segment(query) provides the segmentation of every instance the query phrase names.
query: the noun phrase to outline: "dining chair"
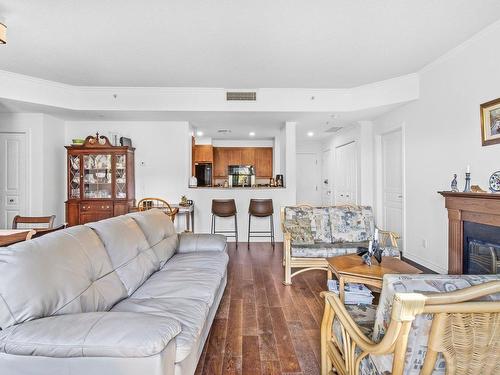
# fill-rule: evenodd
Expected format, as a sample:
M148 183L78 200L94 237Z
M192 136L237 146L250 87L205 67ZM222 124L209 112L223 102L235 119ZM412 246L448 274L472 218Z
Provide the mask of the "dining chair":
M12 229L37 229L41 228L48 229L52 229L55 221L56 215L35 217L32 217L16 215L13 220Z
M169 203L164 200L160 198L143 198L138 202L137 207L138 211L146 211L154 208L162 210L166 214L170 217L173 223L176 215L179 211L179 207L172 208Z

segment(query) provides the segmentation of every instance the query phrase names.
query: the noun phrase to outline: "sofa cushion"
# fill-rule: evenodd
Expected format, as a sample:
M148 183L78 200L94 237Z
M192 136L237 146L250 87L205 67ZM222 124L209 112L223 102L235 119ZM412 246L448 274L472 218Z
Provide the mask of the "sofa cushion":
M128 312L96 312L92 313L71 314L54 317L47 317L11 327L0 332L0 352L16 355L54 357L62 358L71 357L143 357L155 355L161 352L167 345L181 330L179 322L175 319L151 315Z
M329 207L313 207L312 212L311 229L315 244L316 242L332 243L332 238L330 218L330 212Z
M148 243L144 234L135 220L127 216L120 216L93 223L85 224L95 230L103 243L106 250L111 260L111 263L127 290L129 296L141 285L148 279L151 274L159 269L160 265L160 261Z
M174 319L180 323L181 327L181 331L176 337L176 362L180 362L186 358L194 349L195 344L201 335L209 312L209 308L207 304L200 300L181 298L161 298L139 299L130 298L121 302L114 307L111 311L132 312L136 312L150 314Z
M199 300L204 302L210 307L213 303L217 291L220 285L222 277L213 271L200 269L196 270L188 270L180 268L178 269L171 269L159 271L150 277L132 296L136 299L163 298L183 298Z
M335 206L329 208L330 213L331 233L333 243L340 242L355 242L368 241L373 237L374 229L374 220L372 208L368 206Z
M229 257L225 254L220 256L211 251L200 251L198 252L175 254L165 265L162 270L166 271L170 270L181 269L193 272L198 272L198 270L204 270L217 273L221 278L225 275Z
M227 252L227 237L223 235L219 234L202 234L184 233L179 234L179 245L176 253L184 253L204 251L214 251Z
M283 224L286 231L290 233L292 243L297 244L314 244L314 237L312 231L311 222L313 219L313 212L312 207L306 206L292 206L288 207L285 207L285 219Z
M0 327L4 329L12 325L39 318L61 314L109 310L116 302L128 296L125 287L113 269L109 258L100 239L89 227L77 226L49 234L33 240L23 242L4 248L0 248Z
M149 244L159 260L161 268L166 263L175 252L178 245L178 236L170 217L163 212L157 209L152 209L145 211L132 213L128 215L135 220L145 235Z
M379 342L383 337L389 325L391 317L392 305L395 293L413 292L420 293L427 293L448 292L500 279L500 275L385 275L378 308L376 314L373 335L373 340ZM419 314L413 322L409 335L405 364L405 374L419 374L427 349L427 339L432 319L432 314ZM380 372L391 371L392 365L392 355L378 355L372 356L372 361ZM439 355L433 374L445 374L445 369L443 356ZM500 301L500 292L498 294L482 298L482 299Z

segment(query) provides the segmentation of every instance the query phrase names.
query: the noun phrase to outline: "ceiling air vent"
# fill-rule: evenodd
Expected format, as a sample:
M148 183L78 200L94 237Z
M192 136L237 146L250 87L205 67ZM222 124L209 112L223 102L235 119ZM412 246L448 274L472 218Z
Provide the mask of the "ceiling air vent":
M342 127L338 127L334 126L325 131L328 133L334 133L340 130L341 128Z
M217 133L223 134L227 134L232 132L231 131L230 129L219 129L218 128Z
M256 101L256 92L226 92L226 100L229 101Z

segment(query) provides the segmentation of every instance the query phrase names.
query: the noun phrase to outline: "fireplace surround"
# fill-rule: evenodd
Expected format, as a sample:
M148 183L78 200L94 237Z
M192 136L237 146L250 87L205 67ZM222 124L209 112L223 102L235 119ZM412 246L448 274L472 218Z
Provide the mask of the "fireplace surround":
M448 218L449 222L448 229L448 274L455 274L472 273L477 270L482 266L476 265L471 271L471 257L479 261L484 268L488 267L483 263L486 259L486 254L496 254L498 249L494 246L500 246L500 194L484 193L467 193L443 191L438 192L445 197L445 205L448 211ZM469 238L473 240L472 244L469 243ZM488 235L484 236L487 231Z

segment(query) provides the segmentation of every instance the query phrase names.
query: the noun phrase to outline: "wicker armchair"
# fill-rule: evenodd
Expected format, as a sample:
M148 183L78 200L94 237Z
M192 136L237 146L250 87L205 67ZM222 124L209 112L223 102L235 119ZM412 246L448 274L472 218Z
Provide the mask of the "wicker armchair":
M475 299L500 293L500 279L486 282L446 293L395 293L392 302L392 309L389 316L390 320L380 341L373 341L354 320L336 294L328 292L321 293L325 298L325 308L321 330L322 375L330 374L334 368L336 373L344 375L371 374L387 374L400 375L404 373L430 375L438 368L438 373L455 374L500 374L500 303L498 297L488 301L479 301ZM393 363L388 369L380 369L370 361L374 356L393 355L386 358ZM424 328L415 322L418 316L425 317L429 335L410 331ZM419 360L408 364L408 360L411 350L418 352ZM408 343L409 337L417 337L418 343L413 349ZM339 330L332 329L336 324ZM435 366L439 359L441 365Z
M293 277L303 272L311 270L323 270L328 272L328 279L332 276L328 270L328 264L326 258L356 252L359 246L367 246L366 239L350 241L346 241L340 244L332 243L332 229L329 222L330 218L330 210L360 211L360 213L370 215L369 221L373 224L373 219L371 207L351 206L353 205L335 206L314 207L307 205L299 205L295 206L288 206L281 209L280 217L283 234L284 247L283 256L283 265L285 268L285 276L284 285L291 285ZM304 220L313 222L318 228L314 233L310 233L314 238L314 245L309 246L305 244L304 249L298 249L292 238L293 237L290 226L295 221L301 221L305 224ZM400 256L397 240L399 239L399 235L394 232L379 230L380 240L381 246L387 246L387 250L383 255ZM291 212L295 218L290 220L287 212ZM292 272L292 268L297 268L296 272ZM308 224L310 231L312 225ZM306 215L311 215L309 216L306 220Z
M138 202L137 207L138 211L146 211L154 208L162 210L165 214L169 216L173 223L176 215L179 211L179 207L172 208L169 203L162 199L158 198L143 198Z

